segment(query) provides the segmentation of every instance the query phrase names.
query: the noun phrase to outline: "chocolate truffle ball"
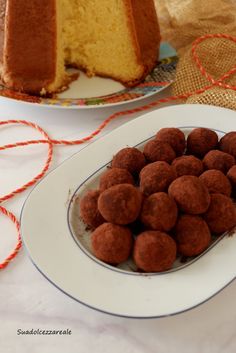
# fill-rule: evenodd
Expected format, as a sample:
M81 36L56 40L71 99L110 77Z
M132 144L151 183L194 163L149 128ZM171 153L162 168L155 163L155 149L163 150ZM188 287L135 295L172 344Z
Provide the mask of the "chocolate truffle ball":
M172 182L169 188L168 192L171 197L173 197L176 202L178 207L183 211L190 214L201 214L207 211L210 203L210 195L205 185L200 181L198 177L194 176L181 176Z
M230 168L227 174L227 176L232 186L233 195L235 198L236 194L236 165L234 165L234 166Z
M176 222L178 213L177 207L175 201L167 194L163 192L159 192L151 195L144 200L142 209L140 217L142 222L146 227L150 229L162 231L167 232L173 228Z
M224 152L228 153L232 155L236 158L236 131L233 131L226 134L221 138L220 143L220 149Z
M206 249L207 249L210 244L211 238L211 234L207 224L200 216L186 215L182 215L178 220L175 230L175 238L177 243L177 247L178 253L184 256L195 256L200 254Z
M128 184L120 184L111 187L102 192L99 197L98 202L98 208L101 214L107 222L109 222L121 225L125 225L134 222L137 218L140 212L142 200L142 196L139 190L132 185Z
M145 166L146 162L145 158L142 152L137 149L137 148L132 147L128 147L119 151L113 158L111 163L111 167L113 168L117 168L126 169L133 175L137 175L144 166Z
M157 192L164 191L168 188L169 184L176 178L176 175L174 169L167 163L162 161L158 161L150 164L146 166L141 170L140 177L140 188L144 195L150 195Z
M233 203L232 199L222 194L217 193L215 194L211 194L211 200L210 205L207 211L204 216L204 218L212 232L218 234L231 230L236 224L236 208Z
M127 228L119 225L115 225L110 223L105 223L100 226L92 233L91 237L92 251L95 256L99 259L109 264L113 264L115 265L123 262L127 260L130 254L132 247L132 243L133 243L131 231Z
M188 135L187 142L187 153L202 157L211 150L216 148L218 144L218 137L216 133L216 132L206 128L196 128Z
M174 168L176 173L178 177L184 175L192 175L199 176L203 171L203 165L202 161L194 156L189 155L185 155L175 159L172 163L172 167Z
M183 132L180 129L176 128L161 128L156 135L156 139L167 143L171 145L177 156L181 156L184 153L185 149L186 142L185 141L185 136Z
M144 152L145 157L148 162L163 161L170 163L175 159L176 155L176 154L172 147L167 143L162 141L156 140L151 140L145 144L143 154Z
M219 170L212 169L206 171L202 174L201 174L199 178L204 184L208 189L209 193L221 193L227 195L225 196L230 196L231 194L232 188L230 182L226 176Z
M136 265L140 269L146 272L159 272L169 270L172 266L176 258L176 244L174 240L167 234L162 232L156 231L145 231L138 236L135 241L133 256Z
M98 199L100 194L100 190L91 190L87 192L87 194L81 199L80 204L80 214L83 221L83 222L91 228L94 229L106 221L104 219L98 210Z
M206 154L203 160L203 164L205 169L214 169L221 170L225 175L229 169L235 164L235 160L233 156L227 153L217 150L212 150Z
M128 170L119 168L113 168L109 169L101 176L100 181L100 191L103 191L111 187L112 186L120 184L125 184L123 183L134 185L134 181L133 177Z

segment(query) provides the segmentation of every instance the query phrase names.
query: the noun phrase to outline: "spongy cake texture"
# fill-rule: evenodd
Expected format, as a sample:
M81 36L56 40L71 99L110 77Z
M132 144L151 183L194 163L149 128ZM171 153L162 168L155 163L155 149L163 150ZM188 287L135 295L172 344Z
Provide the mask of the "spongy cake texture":
M8 87L25 92L37 94L57 92L67 87L70 80L65 69L67 65L82 69L90 76L97 75L113 78L128 86L134 85L145 77L148 72L154 67L157 59L160 41L160 32L153 0L33 0L0 0L0 73L3 84Z

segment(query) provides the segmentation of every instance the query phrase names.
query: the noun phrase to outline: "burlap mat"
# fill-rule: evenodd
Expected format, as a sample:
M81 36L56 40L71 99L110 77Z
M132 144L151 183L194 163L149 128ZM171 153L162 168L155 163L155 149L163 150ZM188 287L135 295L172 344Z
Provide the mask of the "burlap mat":
M195 39L206 34L224 33L236 36L236 0L156 0L157 10L159 14L162 32L162 39L170 42L178 51L180 59L177 67L176 78L173 88L173 94L176 95L192 92L211 84L202 74L193 59L191 51L192 44ZM213 78L217 80L225 73L236 65L236 44L228 40L221 38L213 38L202 42L197 49L197 53L205 69ZM188 99L186 103L199 103L216 105L230 108L236 110L236 91L214 87L208 91L200 95L195 95ZM223 82L236 86L236 74L235 74Z
M203 93L198 95L194 95L187 99L185 103L194 104L201 104L216 105L227 108L231 109L236 110L236 92L232 90L215 87L215 88L210 89Z

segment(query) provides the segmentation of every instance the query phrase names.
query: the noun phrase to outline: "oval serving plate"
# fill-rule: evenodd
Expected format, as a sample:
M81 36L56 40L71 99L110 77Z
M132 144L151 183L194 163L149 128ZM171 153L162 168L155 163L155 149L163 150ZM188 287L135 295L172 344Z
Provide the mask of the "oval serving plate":
M235 255L236 251L236 236L226 236L219 238L204 254L184 265L177 263L174 269L164 273L156 274L144 274L130 271L128 267L116 268L104 264L94 258L89 251L86 241L88 237L86 231L76 234L77 225L73 221L73 215L75 195L82 195L83 191L96 184L98 175L118 150L126 146L136 146L152 137L156 131L163 127L180 127L187 133L194 127L199 126L206 127L219 131L230 131L235 129L235 112L226 109L202 105L179 105L160 109L142 116L122 126L91 144L69 159L43 179L33 190L24 205L21 217L21 230L24 243L32 261L39 270L49 281L66 294L83 304L103 312L124 317L143 318L159 317L176 314L193 308L209 299L234 280L236 273Z

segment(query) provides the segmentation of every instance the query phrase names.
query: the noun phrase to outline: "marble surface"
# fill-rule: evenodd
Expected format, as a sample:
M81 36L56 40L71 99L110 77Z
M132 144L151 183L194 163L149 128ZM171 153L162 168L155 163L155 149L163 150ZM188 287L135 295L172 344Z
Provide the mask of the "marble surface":
M142 320L127 319L114 317L97 312L85 307L66 296L50 284L38 271L31 262L23 248L17 257L0 275L0 351L6 353L41 353L47 352L54 353L71 352L88 353L92 352L103 353L109 352L116 353L177 353L232 353L236 351L236 306L235 302L236 292L236 285L235 281L209 301L190 311L179 315L160 319ZM25 119L37 123L56 139L60 138L73 139L83 137L93 130L111 113L120 108L78 111L41 108L0 99L0 121L12 118ZM46 146L32 146L10 151L1 152L0 165L0 194L3 195L32 178L42 165L46 155ZM15 230L11 223L0 215L1 228L0 245L0 262L5 257L13 246L15 241ZM1 145L18 140L38 138L39 134L26 127L3 127L1 131ZM84 146L56 147L53 162L51 169L55 167ZM4 204L8 209L13 211L19 218L22 206L29 192L25 193ZM27 331L38 330L71 330L71 335L21 335L18 330ZM112 122L103 134L131 119L131 117L125 117ZM134 103L128 105L129 108L139 105ZM168 89L164 95L169 95Z

